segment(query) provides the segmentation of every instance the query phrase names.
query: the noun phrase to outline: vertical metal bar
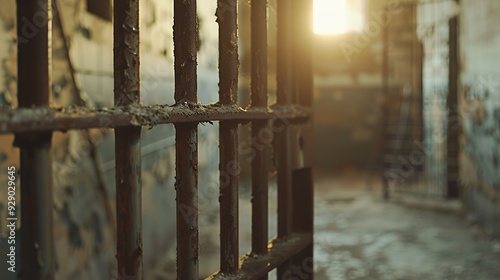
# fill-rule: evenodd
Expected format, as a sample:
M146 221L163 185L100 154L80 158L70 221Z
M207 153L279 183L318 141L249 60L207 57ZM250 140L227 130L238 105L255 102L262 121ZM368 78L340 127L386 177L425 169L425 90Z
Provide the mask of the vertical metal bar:
M277 104L281 105L292 104L292 92L293 88L292 79L292 21L293 17L292 12L292 1L286 0L277 0L277 98ZM291 162L290 151L290 128L288 123L283 122L279 125L285 128L277 132L274 141L274 146L277 168L278 208L278 237L283 238L291 233L292 219ZM291 261L287 261L277 268L277 273L278 279L282 279L290 269L291 265ZM275 120L275 122L280 122L280 120Z
M292 84L292 69L291 65L292 61L292 56L291 52L292 40L291 33L292 35L292 13L292 1L286 0L277 0L277 74L277 104L291 104L292 102L291 96Z
M184 101L197 103L197 27L196 0L174 0L174 40L175 74L176 80L175 95L175 99L177 103Z
M267 0L252 0L251 5L251 66L252 64L251 73L251 94L252 106L258 106L267 107L268 100L267 89L268 84L267 83Z
M141 140L141 127L124 127L115 129L116 189L117 231L117 247L118 279L142 279L142 260L143 250L142 245L141 160L140 144ZM139 40L139 0L115 1L114 12L114 100L115 106L123 106L140 103L140 63Z
M268 121L254 121L252 124L252 139L255 139L261 149L256 149L255 157L252 162L252 251L254 254L263 255L267 254L268 250L267 246L268 242L268 145L263 138L263 134L268 127ZM267 0L253 0L251 3L251 60L251 96L252 106L268 107L267 80ZM260 278L261 280L268 279L267 275Z
M458 16L454 16L449 21L449 72L447 104L448 117L447 132L447 198L458 198L459 195L458 171L459 173L458 158L459 141L458 136L458 91L459 69L458 44Z
M283 127L283 130L277 132L274 141L274 147L277 166L278 210L277 208L278 216L278 222L277 229L279 238L284 238L292 233L292 188L291 154L290 135L291 128L288 123L282 122L279 120L275 120L275 122L280 122L280 124L274 124L275 127ZM277 279L283 279L291 267L291 259L281 264L277 269Z
M51 86L51 67L52 13L52 7L49 0L41 0L36 2L28 0L17 0L17 22L18 26L17 30L18 42L18 95L19 107L48 106L50 102ZM34 30L34 26L32 21L36 20L43 20L43 22L37 22L38 27Z
M294 213L293 228L293 232L308 233L313 234L314 220L314 197L313 186L312 167L306 167L300 169L294 170L292 176ZM314 275L313 248L313 244L311 243L293 258L293 265L297 267L302 267L303 271L301 277L303 279L313 279Z
M292 55L293 59L292 64L292 79L294 83L296 83L294 92L296 103L306 107L312 107L313 86L312 63L311 54L313 38L313 0L301 0L299 1L292 1L292 12L293 18L292 22L293 26L293 32Z
M229 121L220 122L220 131L219 135L220 141L220 162L219 166L220 176L220 240L221 244L220 251L220 271L223 273L234 274L238 272L239 253L238 206L238 176L239 170L236 143L238 139L237 134L237 124Z
M313 0L292 1L292 13L294 16L294 32L292 54L293 59L292 66L293 79L296 84L293 86L296 98L298 104L305 107L312 107L313 85L312 53L313 29ZM301 232L313 234L313 191L312 166L304 166L300 169L292 171L291 179L292 199L293 211L292 232ZM303 267L306 275L305 279L313 279L313 244L311 243L291 260L292 267ZM307 138L312 137L312 120L302 126L305 135L298 135L301 142L304 147L296 147L295 153L304 153L304 158L310 158L311 146L304 146L312 142L303 138ZM294 133L300 133L298 129ZM294 134L293 139L297 138Z
M197 123L187 123L185 124L176 124L176 177L177 231L177 279L198 279L199 269L199 235L198 212L198 138ZM174 0L174 32L175 82L175 100L177 104L184 102L197 103L197 29L196 0Z
M291 233L292 217L292 201L291 182L292 184L291 175L291 170L290 155L291 151L289 137L291 129L288 124L284 123L278 125L285 128L282 131L278 132L275 138L275 148L277 160L277 169L278 173L277 175L278 197L278 237L283 238Z
M281 105L292 104L291 94L292 90L292 66L291 48L291 20L292 16L291 1L285 0L278 0L277 5L277 65L277 103ZM277 181L278 185L278 237L284 237L291 233L291 172L290 157L289 128L287 125L284 130L278 133L275 139L275 150L277 154L278 173L278 177Z
M21 279L29 280L54 279L55 275L53 228L53 193L51 143L52 133L47 131L42 133L28 133L16 135L15 145L21 147L21 171L20 175L21 183L21 251L23 267L21 274ZM51 67L52 9L50 1L46 0L37 1L17 0L18 69L18 99L19 107L41 107L50 105L51 85ZM38 20L36 29L33 24L33 20Z
M238 52L237 14L237 0L218 0L216 14L219 27L219 75L220 79L219 94L220 103L226 105L237 103L238 91L238 69L239 65Z
M198 279L199 267L199 236L198 213L198 171L197 167L198 161L198 140L197 123L177 124L176 127L176 178L177 228L177 279Z
M238 178L239 172L237 148L237 143L238 139L237 132L238 123L229 121L222 121L219 128L220 148L220 162L219 166L220 174L220 247L220 269L221 273L235 274L238 270L239 261L238 222ZM238 57L237 9L237 0L218 0L216 14L219 27L219 103L225 105L231 105L236 104L238 95L238 68L239 64Z

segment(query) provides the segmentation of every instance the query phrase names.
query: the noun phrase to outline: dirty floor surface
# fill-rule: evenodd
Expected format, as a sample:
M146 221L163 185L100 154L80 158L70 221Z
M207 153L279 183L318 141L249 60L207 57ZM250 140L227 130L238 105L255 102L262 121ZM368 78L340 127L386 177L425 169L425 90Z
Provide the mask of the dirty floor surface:
M387 202L381 200L380 183L369 179L367 175L359 174L342 175L315 178L315 280L352 280L356 279L379 280L500 280L500 242L487 238L478 226L470 223L462 212L459 202L446 203L400 198L394 198ZM209 212L207 208L200 215L200 276L206 277L219 268L219 237L218 208L214 207ZM250 251L251 229L251 210L249 186L242 185L240 192L240 254ZM276 188L271 184L269 198L269 236L276 236ZM161 265L162 273L148 279L175 279L175 251L168 260ZM298 272L289 279L306 279L298 267ZM276 279L275 273L270 273L269 280Z
M440 203L437 208L435 203L404 198L395 198L388 202L382 201L378 185L368 184L366 177L354 175L345 177L340 176L335 179L321 178L316 180L315 238L316 280L331 279L339 280L350 279L416 280L473 279L496 280L500 279L500 242L487 238L476 225L469 223L463 214L458 203Z

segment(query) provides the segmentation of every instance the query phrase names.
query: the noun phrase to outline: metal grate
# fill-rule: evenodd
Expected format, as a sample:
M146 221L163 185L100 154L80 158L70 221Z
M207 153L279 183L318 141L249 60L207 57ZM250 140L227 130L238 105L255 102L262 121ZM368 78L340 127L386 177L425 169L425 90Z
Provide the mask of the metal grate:
M0 133L15 133L15 144L21 148L21 204L22 279L55 279L55 258L52 220L53 196L51 145L52 132L73 129L102 128L115 128L116 179L117 263L118 279L142 279L141 162L141 127L169 123L174 123L176 132L177 279L198 279L199 228L198 223L198 136L197 125L201 122L220 121L220 245L221 267L208 279L266 279L269 271L278 268L278 279L292 274L292 266L309 263L306 275L312 280L313 187L311 165L311 122L312 76L310 45L312 28L312 0L291 1L278 0L278 71L278 102L272 108L268 106L267 75L267 1L254 0L251 4L252 71L251 106L243 109L237 106L239 60L238 55L237 0L219 0L216 14L219 25L219 103L205 105L197 103L197 31L196 0L174 0L175 105L170 106L165 104L146 106L140 104L139 0L114 1L114 109L93 109L82 106L63 108L50 108L51 31L51 0L34 1L20 0L17 4L18 27L23 18L33 18L37 12L48 10L48 24L39 28L34 37L18 46L18 90L19 108L0 111ZM274 155L278 169L278 237L268 242L268 162L269 146L258 149L252 163L252 252L241 257L238 251L238 163L238 124L252 123L252 136L259 140L262 130L275 128ZM18 36L24 32L19 27Z

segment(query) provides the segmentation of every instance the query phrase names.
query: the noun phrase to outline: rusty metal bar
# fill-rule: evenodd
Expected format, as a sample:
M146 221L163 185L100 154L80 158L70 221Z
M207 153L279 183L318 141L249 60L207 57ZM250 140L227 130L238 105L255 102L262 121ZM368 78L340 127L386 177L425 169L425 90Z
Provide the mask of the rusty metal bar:
M292 23L293 29L292 58L292 81L297 84L292 89L292 93L296 102L294 103L307 107L312 107L313 86L312 63L311 54L313 38L313 0L302 0L300 1L292 1L292 11L293 19Z
M238 209L238 181L239 169L237 149L237 123L225 121L220 123L219 141L220 157L220 162L219 166L220 174L220 196L219 200L220 204L220 271L223 273L233 274L237 273L238 267L239 250Z
M237 103L238 91L238 69L239 65L238 50L237 14L237 0L218 0L216 15L219 26L219 75L220 79L219 92L220 103L224 105L235 104Z
M286 0L277 0L277 99L277 104L285 105L294 103L293 93L295 88L293 83L292 56L293 29L294 25L292 1ZM277 131L274 140L274 147L277 169L278 207L278 238L284 238L291 233L292 219L291 162L290 129L289 124L281 120L276 120L276 122L280 122L279 127L283 127L282 131ZM277 268L277 273L278 279L283 279L285 275L291 268L291 260L287 260Z
M312 168L310 167L306 167L300 169L294 170L292 174L293 203L294 207L293 232L313 235L314 227L314 194ZM313 249L313 242L312 241L302 250L294 256L292 262L295 267L303 267L302 278L312 280L314 276Z
M116 191L117 227L117 259L118 279L142 279L142 258L143 254L142 241L141 164L141 127L116 127L115 132ZM139 0L126 0L122 1L115 1L114 12L114 98L115 106L123 106L140 103L140 62L139 39Z
M454 16L449 21L449 71L447 105L448 116L447 123L447 189L446 194L447 198L458 198L460 193L459 186L459 179L457 175L459 171L459 162L458 158L459 148L459 141L458 128L459 124L458 105L458 93L459 71L458 40L458 16Z
M51 144L52 132L46 132L36 133L31 132L16 135L14 145L20 147L20 151L21 209L21 244L22 266L21 279L30 280L55 279L55 258L53 232L53 192L52 169ZM44 107L49 106L51 93L51 44L52 9L50 1L46 0L36 1L18 0L17 5L18 73L18 101L19 107ZM36 31L32 21L42 18L42 22L37 22Z
M291 177L291 168L290 155L291 151L290 138L290 129L289 124L279 120L275 120L282 123L273 125L276 127L284 128L279 131L276 134L274 145L277 161L277 169L278 173L277 175L278 197L278 237L282 238L291 233L292 219L292 197L291 186L292 182Z
M292 28L291 30L292 18L292 1L286 0L277 0L277 74L276 72L277 80L277 104L292 104L292 99L290 93L292 89L292 55L291 51L292 41Z
M175 186L176 190L177 218L177 279L198 279L199 267L199 236L198 213L198 171L197 167L198 161L198 140L197 123L190 123L186 124L176 124L176 182Z
M51 108L31 108L9 109L0 111L0 134L36 131L65 131L69 129L104 128L113 128L129 126L152 126L169 123L204 122L231 120L244 123L253 120L268 120L277 118L298 121L307 120L311 115L311 109L298 106L276 106L271 109L260 107L247 110L234 105L224 106L219 104L207 105L181 104L174 106L163 105L143 106L137 104L124 107L109 109L92 109L81 107L74 107L61 109Z
M177 241L177 279L198 279L199 269L199 235L198 212L198 139L197 122L175 124L176 132L176 177ZM197 30L196 0L174 0L174 21L175 93L175 100L177 104L182 103L193 104L197 102Z
M312 107L313 85L312 53L313 29L313 0L303 0L301 1L292 1L292 15L294 15L294 31L292 53L292 78L295 84L291 89L296 95L296 102L301 105L307 107ZM304 166L298 166L292 171L291 178L292 218L292 232L308 233L313 235L313 183L311 162L303 162ZM306 279L314 279L313 262L313 244L312 242L299 253L293 257L291 262L292 268L299 267L303 268L303 272L300 276ZM296 155L302 153L304 158L309 157L312 152L311 147L312 131L312 122L305 123L301 129L309 132L302 136L299 129L294 130L298 135L293 134L292 140L298 138L299 143L293 146L293 153ZM287 276L282 274L279 276Z
M269 143L265 143L268 138L263 139L263 133L271 132L267 124L267 121L254 121L252 124L252 139L256 140L257 145L262 148L256 150L254 158L252 162L252 253L259 255L263 255L267 254L268 230L268 159L268 147Z
M268 252L267 244L268 246L268 145L266 135L273 134L268 125L268 121L252 121L252 137L256 142L256 151L255 156L252 162L252 253L258 255L266 255ZM252 59L251 66L251 96L252 106L264 107L268 107L267 80L267 0L253 0L251 3L251 55ZM266 274L259 279L264 280L268 278Z
M267 85L268 87L267 76L268 72L267 71L267 0L253 0L251 3L251 62L251 96L252 106L267 107L268 102Z
M17 22L18 26L17 30L18 52L18 84L19 96L18 94L19 107L44 107L49 105L51 92L51 53L52 49L51 45L52 31L52 6L49 0L42 0L37 2L26 0L17 0ZM36 23L41 26L33 30L34 26L32 22L36 19L44 21Z
M291 145L290 141L291 135L291 128L289 123L282 120L275 120L278 124L274 123L274 127L281 127L280 131L276 131L276 135L274 139L274 148L277 167L278 208L278 238L285 238L292 233L292 225L293 213L292 200L291 155ZM291 265L291 260L287 260L278 267L277 271L278 279L284 279L285 275L290 271Z
M196 0L174 0L174 47L175 71L175 97L176 103L180 103L184 101L193 103L197 103L197 31Z
M223 273L236 274L238 270L239 247L238 228L238 183L239 167L237 149L238 138L237 133L238 123L233 121L221 121L219 127L220 149L220 200L220 271ZM238 44L237 21L237 0L218 0L216 14L219 27L219 103L223 105L232 105L236 104L238 95Z
M275 239L270 241L267 246L269 251L267 256L254 257L250 254L244 255L239 261L239 265L240 269L236 275L229 275L218 272L204 279L207 280L227 280L231 279L238 280L244 279L246 280L261 279L261 277L265 277L269 272L299 253L312 243L312 235L308 234L293 234L285 239ZM309 269L309 263L305 263L304 269ZM295 279L288 274L288 278L280 278L283 279Z

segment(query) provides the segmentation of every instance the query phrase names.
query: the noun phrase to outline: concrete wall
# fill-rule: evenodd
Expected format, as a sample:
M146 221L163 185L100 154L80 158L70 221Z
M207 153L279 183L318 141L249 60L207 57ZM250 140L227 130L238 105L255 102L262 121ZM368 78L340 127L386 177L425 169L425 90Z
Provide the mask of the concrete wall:
M461 24L460 40L462 61L461 83L463 88L460 95L463 134L462 138L461 163L462 172L461 177L465 190L463 195L465 204L469 210L485 227L489 233L500 236L500 111L500 70L498 66L500 62L500 2L493 0L476 1L468 0L463 0L460 8Z
M426 57L424 71L425 94L440 100L434 104L434 110L442 121L446 115L447 58L446 54L447 42L448 18L458 14L460 18L460 26L459 37L461 66L460 73L460 89L458 94L459 102L458 107L451 109L457 111L460 117L457 127L461 132L460 142L460 180L463 187L462 198L467 209L472 218L482 224L489 233L498 236L500 235L500 169L499 164L500 148L500 71L498 67L500 60L500 2L493 0L474 1L470 0L461 0L459 7L449 1L421 5L419 12L419 33L425 45ZM436 136L430 130L427 137Z
M89 155L89 144L80 131L56 132L53 138L53 160L55 200L54 211L54 228L58 279L113 279L115 263L115 240L112 222L108 217L104 201L114 202L114 144L112 131L94 129L89 132L97 144L108 196L104 197L98 189L97 175L94 162ZM143 157L143 226L145 279L155 279L153 274L164 270L162 259L175 252L175 196L174 183L175 169L174 130L172 125L162 125L149 130L143 129L142 151ZM87 12L85 0L59 0L66 38L70 41L70 55L78 72L77 76L84 94L93 105L100 107L112 107L113 90L112 23ZM173 1L143 0L141 4L141 56L142 102L146 104L161 103L173 104L173 62L172 15ZM217 55L217 24L214 17L216 1L198 1L201 46L199 52L199 101L203 103L215 102L218 98ZM15 0L5 0L0 11L0 109L17 106L16 96L17 56L16 39ZM218 182L217 169L217 130L217 126L200 126L199 162L200 182L206 182L200 189L200 211L204 213L217 206L217 199L207 195L203 186ZM65 106L74 104L76 92L73 88L60 29L54 25L53 46L53 106ZM1 135L0 140L0 170L6 170L7 166L14 165L19 169L19 150L12 147L13 135ZM5 257L7 245L5 241L7 230L3 218L0 221L0 255ZM6 188L0 195L0 217L6 216ZM0 279L15 279L15 274L6 274L6 262L1 262L0 267ZM6 172L0 174L0 184L6 185ZM175 263L169 266L175 270Z
M319 167L328 170L350 167L366 169L375 169L377 164L377 158L381 151L380 139L382 135L382 108L384 100L382 89L382 57L383 46L382 37L384 27L391 23L397 15L401 13L401 7L399 1L385 0L366 0L364 4L365 25L362 31L333 35L316 35L314 39L314 52L315 86L314 99L315 137L317 145L315 150L316 162ZM387 4L389 9L385 10Z

